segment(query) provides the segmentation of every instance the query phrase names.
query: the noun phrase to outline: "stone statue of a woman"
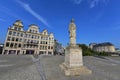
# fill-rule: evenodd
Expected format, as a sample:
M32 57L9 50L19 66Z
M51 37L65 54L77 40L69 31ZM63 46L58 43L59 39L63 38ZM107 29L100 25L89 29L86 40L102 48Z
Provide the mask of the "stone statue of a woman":
M70 24L69 27L69 31L70 41L70 45L72 45L76 44L76 26L74 22L74 19L72 19Z

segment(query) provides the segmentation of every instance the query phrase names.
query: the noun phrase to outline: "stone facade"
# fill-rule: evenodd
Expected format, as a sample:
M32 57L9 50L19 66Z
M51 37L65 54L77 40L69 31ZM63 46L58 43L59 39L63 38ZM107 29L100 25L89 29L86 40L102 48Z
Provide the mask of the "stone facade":
M92 48L97 44L95 43L90 43L89 46L90 49L94 49Z
M23 30L23 23L19 20L17 20L12 26L8 28L8 30L4 46L2 54L44 54L46 55L51 54L51 55L53 54L54 44L54 36L51 32L49 35L47 30L43 30L40 34L39 29L39 27L34 24L30 25L29 26L28 30L27 31Z
M92 49L95 51L100 52L115 52L115 48L113 44L109 42L104 42L106 43L102 43L93 45Z

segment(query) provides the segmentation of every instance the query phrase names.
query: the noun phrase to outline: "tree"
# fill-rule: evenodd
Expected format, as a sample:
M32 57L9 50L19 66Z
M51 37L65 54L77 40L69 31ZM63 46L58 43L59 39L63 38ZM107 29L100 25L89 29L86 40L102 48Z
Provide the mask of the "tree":
M87 48L89 47L84 44L77 44L78 46L82 48L83 57L84 56L91 56L95 55L95 52L89 48Z

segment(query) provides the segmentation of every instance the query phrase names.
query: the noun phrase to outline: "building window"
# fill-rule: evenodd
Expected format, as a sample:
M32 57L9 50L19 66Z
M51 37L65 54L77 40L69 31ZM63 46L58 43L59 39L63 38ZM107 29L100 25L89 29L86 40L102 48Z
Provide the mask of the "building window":
M24 39L24 42L27 42L27 39Z
M39 49L41 50L41 45Z
M30 43L30 40L28 40L27 43Z
M18 31L21 31L21 28L18 28Z
M34 34L34 29L33 32Z
M21 37L23 37L23 33L21 33Z
M44 48L44 45L42 49L44 50L45 46Z
M50 46L48 46L48 49L50 49Z
M19 34L21 33L17 33L17 36L21 35Z
M13 36L16 36L16 32L13 32Z
M12 35L12 31L9 31L9 35Z
M47 46L45 46L45 50L47 50Z
M19 40L19 38L16 38L17 43Z
M43 38L44 37L41 37L41 41Z
M19 42L22 42L22 38L21 39L20 37Z
M26 34L26 37L29 38L29 36L30 35Z
M33 38L34 38L33 34L32 37Z
M53 47L50 48L53 49Z
M31 28L29 31L32 32Z
M26 48L26 45L24 43L24 48Z
M10 47L12 48L13 47L13 43L11 43Z
M35 34L34 39L36 39L36 35Z
M9 47L9 43L6 43L6 47Z
M42 44L42 40L40 43Z
M12 38L8 36L7 40L10 41L11 39Z
M16 40L14 39L16 38L12 37L12 41Z
M17 27L14 27L15 30L17 30Z
M37 45L39 42L40 41L37 41Z
M48 37L46 37L46 40L48 40Z
M14 47L17 48L17 44L16 42Z
M31 35L29 33L28 38L31 38Z
M18 46L20 49L21 45L21 44L19 44Z
M31 40L31 43L33 43L33 40Z

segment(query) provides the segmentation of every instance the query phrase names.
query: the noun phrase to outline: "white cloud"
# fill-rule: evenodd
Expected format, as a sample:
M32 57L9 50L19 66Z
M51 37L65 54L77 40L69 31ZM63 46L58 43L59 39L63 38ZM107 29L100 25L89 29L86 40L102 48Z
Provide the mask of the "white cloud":
M22 7L28 12L32 15L39 20L48 27L50 27L50 26L46 20L41 16L32 9L29 5L30 4L27 4L19 0L17 0L15 1L21 5L21 7Z
M90 3L90 8L94 8L96 6L101 3L102 4L108 4L106 3L110 0L91 0Z
M103 4L107 4L109 0L70 0L73 2L78 5L82 3L80 2L87 2L90 7L90 8L94 8L95 7L101 3Z
M90 8L92 8L96 6L97 4L98 6L99 0L92 0L90 3Z
M80 4L82 1L83 0L71 0L76 4Z

